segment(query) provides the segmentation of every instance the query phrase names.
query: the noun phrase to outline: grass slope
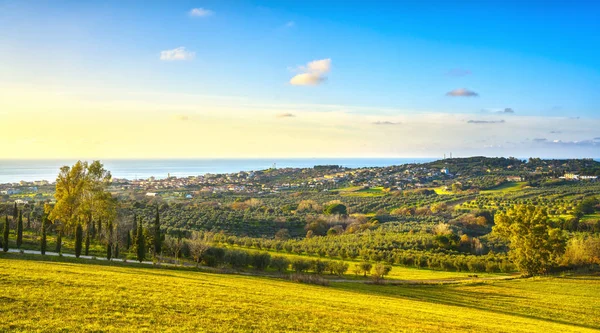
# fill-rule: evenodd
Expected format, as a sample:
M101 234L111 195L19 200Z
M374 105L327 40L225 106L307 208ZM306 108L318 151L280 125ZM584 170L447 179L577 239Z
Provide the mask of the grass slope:
M456 332L474 331L489 332L589 332L600 328L599 309L600 279L596 277L564 278L548 278L498 282L478 285L380 286L351 283L334 283L328 287L299 284L275 279L248 276L202 273L192 271L120 266L116 265L33 260L26 256L0 254L0 312L2 316L0 331L205 331L303 331L374 332L433 331Z

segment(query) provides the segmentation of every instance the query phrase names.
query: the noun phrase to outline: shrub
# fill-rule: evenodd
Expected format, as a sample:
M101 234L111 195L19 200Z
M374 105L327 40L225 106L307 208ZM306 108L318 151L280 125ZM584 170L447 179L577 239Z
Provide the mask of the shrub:
M311 275L295 273L294 274L290 274L289 279L290 280L296 282L311 284L314 284L323 286L327 286L329 285L329 281L317 275Z
M272 256L270 263L270 267L275 268L278 272L282 272L288 269L290 262L288 259L282 256L274 256L273 258Z
M256 269L261 271L266 269L269 265L271 261L271 257L269 253L265 252L260 252L262 253L254 253L250 255L250 261L252 266Z
M291 262L292 270L293 270L297 273L301 273L307 271L311 266L310 262L303 259L293 259Z

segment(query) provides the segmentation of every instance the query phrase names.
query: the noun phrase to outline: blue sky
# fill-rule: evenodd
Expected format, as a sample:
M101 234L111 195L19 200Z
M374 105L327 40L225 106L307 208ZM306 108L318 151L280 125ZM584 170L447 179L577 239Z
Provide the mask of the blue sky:
M28 112L57 112L61 117L112 116L118 121L132 121L141 115L146 104L163 106L146 115L160 123L162 114L177 120L211 120L234 125L251 115L255 125L247 133L260 147L269 146L267 139L252 134L271 120L259 121L262 116L282 119L303 134L315 136L306 127L321 133L332 128L317 126L327 120L341 136L350 137L352 131L370 131L361 127L348 127L348 121L403 126L385 126L395 140L404 140L400 133L419 126L436 133L436 122L428 123L427 119L458 124L449 131L457 140L419 138L418 149L392 148L394 141L340 140L332 151L300 144L263 150L256 148L256 155L311 156L315 155L372 156L420 155L433 157L449 149L467 154L502 155L539 154L587 156L596 152L599 146L600 64L600 5L590 2L456 1L432 2L269 1L0 1L0 60L3 65L0 83L5 90L4 113L16 121ZM20 137L31 145L25 154L38 154L44 142L58 142L56 137ZM56 102L55 95L66 96L86 105L67 112L60 104L75 105L66 98ZM111 141L95 140L110 133L98 129L89 139L99 146L110 145ZM239 156L232 142L221 149L224 156ZM52 101L26 106L28 100L41 101L50 97L38 95L52 90ZM163 51L183 56L178 61L160 57ZM187 157L184 150L173 156L163 151L152 157ZM94 154L116 158L100 147ZM43 111L44 105L55 105L58 111ZM299 140L281 133L283 142ZM356 151L339 148L360 143ZM54 154L69 155L65 147ZM182 131L175 123L169 131ZM207 138L189 135L190 140ZM294 81L295 75L309 75ZM245 121L238 130L247 130ZM205 153L214 156L216 148ZM112 100L111 107L101 104ZM581 124L572 124L578 116ZM187 126L189 131L202 129Z

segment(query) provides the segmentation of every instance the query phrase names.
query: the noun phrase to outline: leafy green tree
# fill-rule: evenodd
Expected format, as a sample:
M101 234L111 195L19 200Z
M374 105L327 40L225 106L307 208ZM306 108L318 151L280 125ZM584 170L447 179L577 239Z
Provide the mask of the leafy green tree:
M363 272L365 278L367 275L367 273L369 273L373 267L371 263L367 262L362 262L356 265L359 268L360 272Z
M496 214L495 221L494 232L509 241L510 245L510 249L509 254L519 270L529 275L534 275L547 273L549 269L556 265L561 256L565 252L566 239L560 229L553 227L544 208L527 205L518 205L508 209L507 211Z
M75 237L75 255L78 259L80 256L82 251L83 235L83 229L81 225L82 224L77 224L76 228Z
M85 184L85 176L87 167L87 163L78 161L72 167L66 166L61 167L56 180L55 195L56 203L50 213L49 220L60 220L68 227L76 224L76 219L80 211L82 203L83 191Z
M250 260L250 264L256 269L260 271L262 271L266 269L269 265L271 260L271 255L267 252L261 252L259 253L255 253L251 254Z
M334 203L325 207L324 212L325 214L330 215L347 215L347 207L344 205L340 203Z
M302 259L298 258L291 260L291 265L293 270L297 273L301 273L307 270L311 267L311 263L309 261Z
M381 281L384 277L385 276L389 274L393 267L389 265L385 265L381 263L377 263L373 268L372 274L373 278L377 281Z
M319 260L315 260L314 262L313 260L312 267L314 272L319 275L323 274L327 268L329 263L324 261Z
M290 238L290 234L288 229L283 228L283 229L278 230L275 235L275 239L280 240L286 240Z
M580 218L588 214L594 214L595 210L595 206L598 205L599 201L595 198L586 198L575 207L574 211L574 215Z
M275 256L271 258L270 266L275 269L280 273L288 269L290 263L289 261L286 257L280 256Z
M9 230L10 228L8 216L6 216L5 219L3 234L3 250L4 252L8 252L9 246Z
M333 265L333 272L337 275L341 277L342 276L346 273L349 267L350 266L346 263L342 262L334 262Z
M108 223L114 219L116 212L116 202L107 189L111 180L111 176L110 172L106 171L103 166L99 161L95 161L90 164L86 162L78 161L72 167L66 166L61 167L56 181L55 194L56 203L50 213L50 220L59 220L67 232L73 230L78 224L80 219L98 219L99 223L98 233L101 233L101 220L104 219Z
M18 249L20 249L22 244L23 236L23 222L22 211L19 212L19 213L17 225L17 234L16 245Z

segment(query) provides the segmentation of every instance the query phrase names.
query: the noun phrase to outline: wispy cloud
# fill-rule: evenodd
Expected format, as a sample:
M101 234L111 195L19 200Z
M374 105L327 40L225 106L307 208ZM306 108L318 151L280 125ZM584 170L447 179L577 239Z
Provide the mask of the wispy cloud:
M479 96L479 94L473 91L469 90L465 88L458 88L460 89L455 89L445 94L448 96L455 97L475 97Z
M515 114L515 113L514 109L510 108L487 108L485 109L480 110L485 113L508 114Z
M374 125L399 125L402 123L400 122L383 121L378 121L371 123Z
M496 124L505 123L505 120L470 120L466 122L470 124Z
M287 28L292 28L296 26L296 25L295 21L289 21L285 23L284 27Z
M290 118L295 117L295 115L291 113L281 113L276 115L277 118Z
M455 68L450 70L445 74L448 76L459 77L463 77L472 74L472 73L470 70L458 68Z
M211 10L203 8L194 8L189 11L189 15L193 17L206 17L211 16L215 14L215 12Z
M296 69L301 72L290 79L290 84L295 85L310 85L312 86L317 85L327 80L326 74L330 72L331 68L331 59L327 58L328 59L317 60L310 62L305 66L301 66Z
M585 140L564 141L560 140L548 141L547 143L552 145L571 146L589 147L593 147L600 146L600 137L596 137L596 138Z
M546 142L549 141L545 138L535 138L531 141L540 143L544 142Z
M184 47L179 47L174 49L161 51L160 56L160 60L167 61L181 61L190 60L194 58L195 58L195 52L189 51Z

